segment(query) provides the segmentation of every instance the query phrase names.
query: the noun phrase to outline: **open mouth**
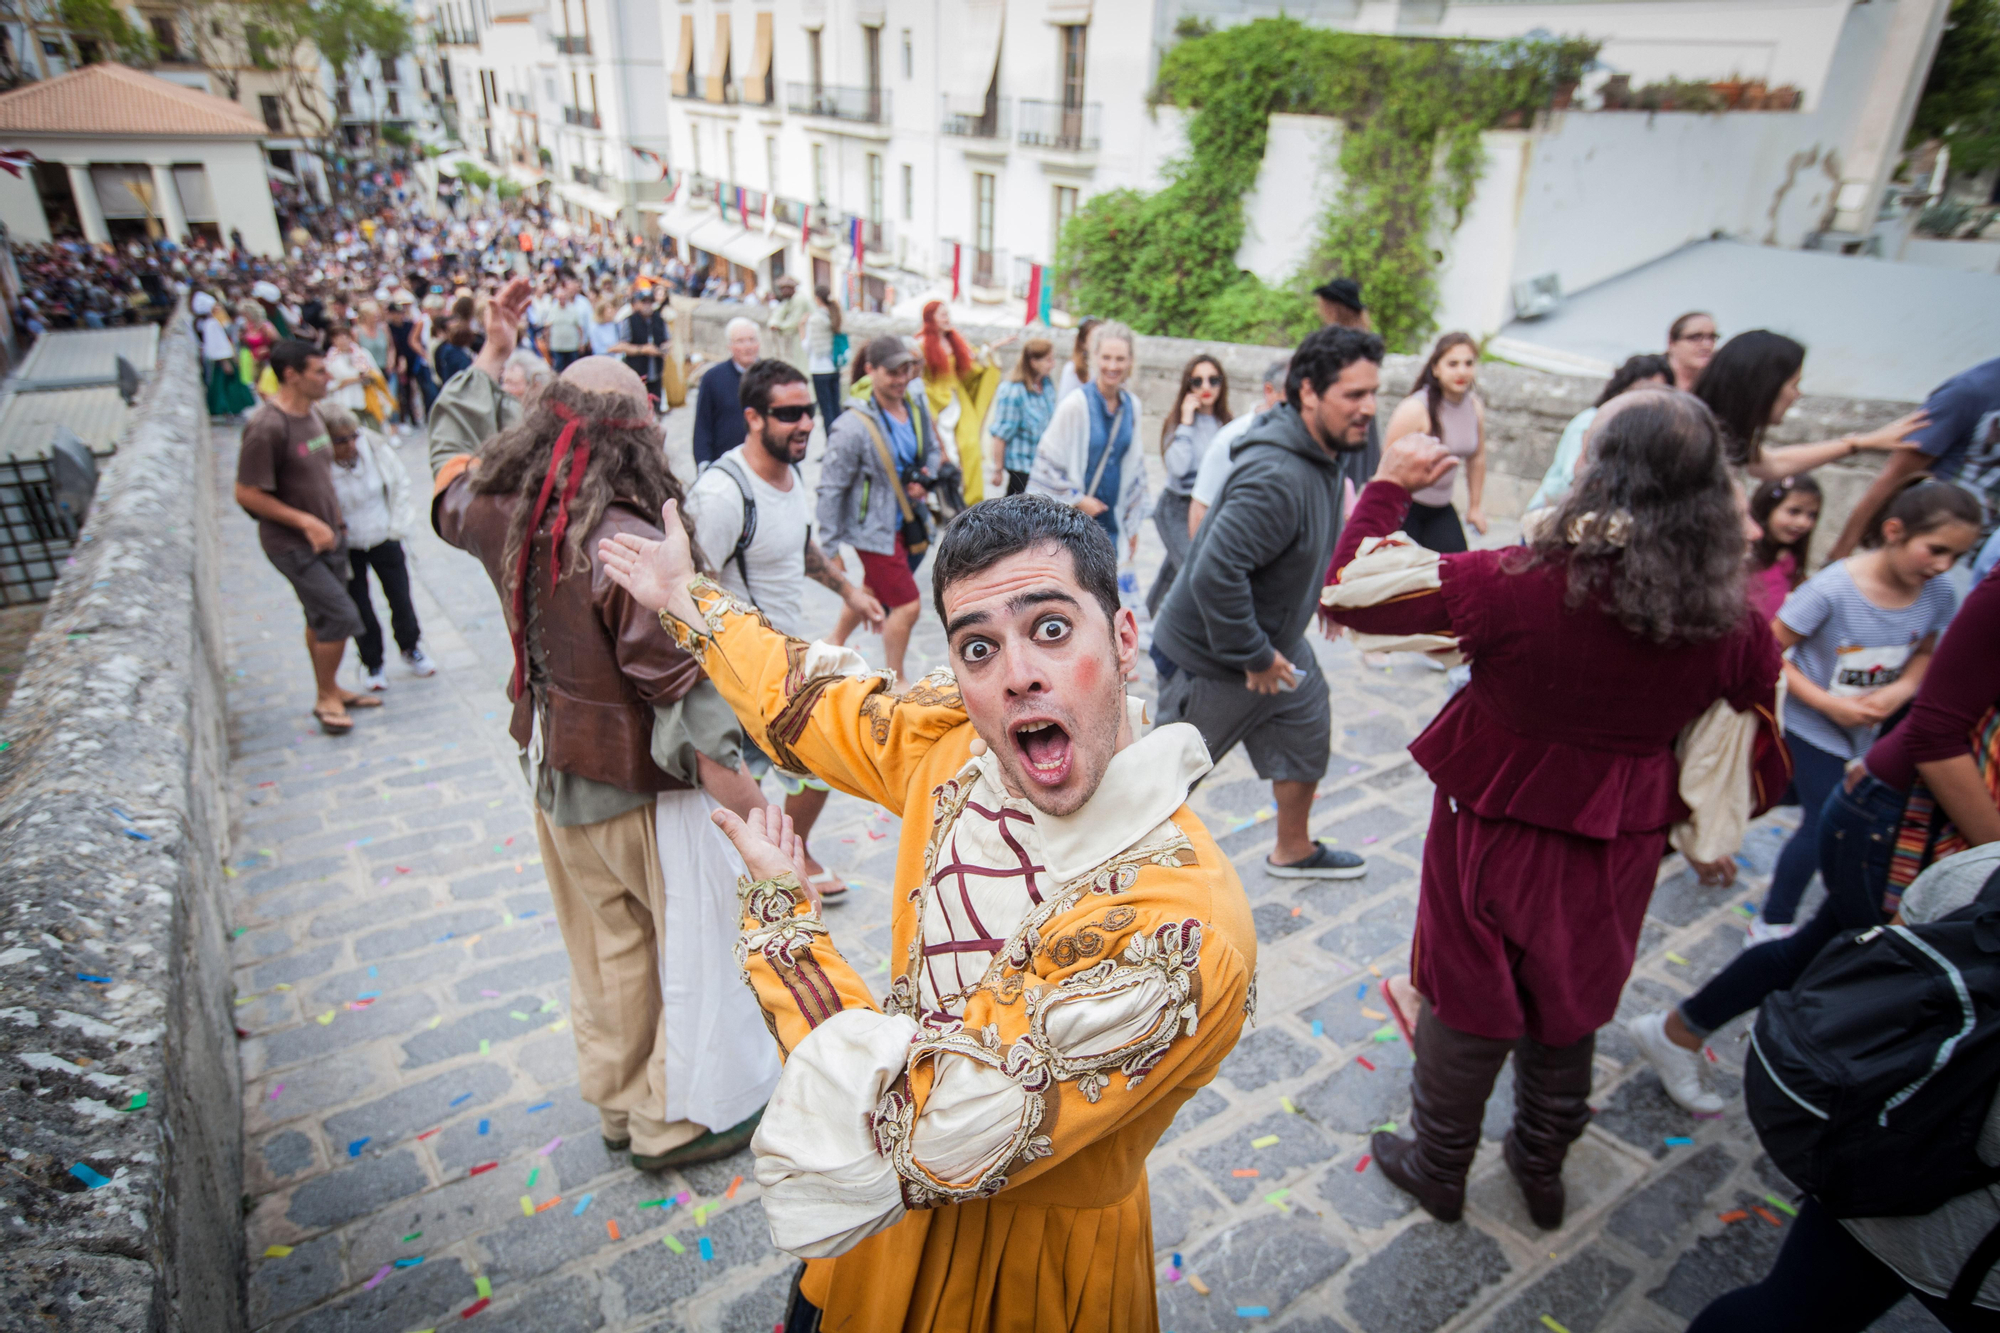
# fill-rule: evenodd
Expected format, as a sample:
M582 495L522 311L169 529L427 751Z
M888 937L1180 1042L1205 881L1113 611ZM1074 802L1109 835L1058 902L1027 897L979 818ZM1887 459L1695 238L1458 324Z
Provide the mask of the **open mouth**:
M1038 784L1051 787L1063 784L1070 772L1073 760L1073 746L1070 736L1061 725L1051 720L1041 719L1021 722L1014 726L1012 735L1023 760L1023 768L1027 775Z

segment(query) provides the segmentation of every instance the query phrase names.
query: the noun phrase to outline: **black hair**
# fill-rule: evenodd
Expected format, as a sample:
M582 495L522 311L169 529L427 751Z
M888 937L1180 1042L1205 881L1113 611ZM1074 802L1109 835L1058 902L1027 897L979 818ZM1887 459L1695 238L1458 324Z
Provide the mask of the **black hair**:
M739 402L742 408L755 411L761 416L767 416L773 389L782 385L807 382L804 374L786 361L775 358L763 358L753 363L742 375L738 390Z
M1612 374L1594 404L1600 408L1638 383L1653 377L1661 377L1670 384L1673 378L1672 369L1668 359L1663 354L1639 354L1629 358Z
M1338 325L1328 325L1313 332L1304 339L1292 355L1286 379L1286 400L1296 410L1302 410L1301 388L1309 382L1317 395L1327 393L1346 367L1358 361L1367 360L1380 364L1384 355L1384 341L1373 333Z
M1928 474L1919 473L1912 476L1872 515L1861 539L1863 548L1875 549L1885 545L1884 526L1891 519L1901 522L1905 541L1957 521L1979 530L1984 518L1981 504L1971 493L1953 483L1936 480Z
M312 359L324 357L323 351L315 344L298 339L281 339L274 344L269 354L268 363L277 381L281 386L286 382L286 372L300 373L304 370Z
M1447 353L1461 346L1471 348L1476 362L1479 356L1478 341L1466 332L1448 332L1438 339L1420 371L1412 388L1412 397L1419 393L1425 395L1428 431L1434 437L1443 438L1443 431L1437 414L1445 396L1442 386L1436 375L1436 366Z
M1048 496L1025 493L982 502L965 509L944 528L937 544L933 567L933 598L940 620L946 620L943 596L950 585L977 574L1009 556L1045 545L1055 545L1070 552L1078 584L1099 603L1110 621L1121 608L1117 586L1118 560L1114 544L1097 521L1077 508Z
M1591 463L1528 545L1502 557L1502 569L1512 574L1543 565L1566 565L1566 606L1573 611L1590 602L1628 630L1657 644L1713 642L1736 629L1748 613L1745 592L1745 544L1739 504L1725 459L1723 435L1710 411L1693 395L1665 391L1633 394L1596 428Z
M1771 568L1782 553L1791 553L1794 563L1790 578L1795 589L1805 578L1808 565L1810 543L1814 531L1810 529L1793 543L1780 543L1771 534L1768 524L1769 516L1791 495L1800 494L1823 498L1820 486L1809 474L1796 474L1767 482L1754 493L1749 502L1750 516L1760 526L1761 534L1751 545L1751 567L1760 570Z
M1708 406L1724 431L1731 463L1741 466L1760 461L1762 438L1771 421L1772 410L1783 387L1800 372L1807 349L1789 337L1766 330L1751 330L1733 337L1716 351L1692 392Z

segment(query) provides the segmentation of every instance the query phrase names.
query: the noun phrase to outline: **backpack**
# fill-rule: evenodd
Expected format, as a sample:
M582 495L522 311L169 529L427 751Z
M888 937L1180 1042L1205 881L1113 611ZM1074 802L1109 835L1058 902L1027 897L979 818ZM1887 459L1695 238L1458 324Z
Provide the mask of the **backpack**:
M757 521L756 502L746 474L739 459L726 455L711 465L723 471L739 489L743 504L743 520L738 539L729 555L720 564L735 563L753 606L758 605L747 569L746 554L756 535ZM793 469L797 484L803 485L803 476L795 463ZM811 545L811 531L808 527L807 546Z
M2000 1169L1981 1162L1975 1150L2000 1080L2000 870L1994 871L1973 903L1928 925L1884 925L1835 937L1810 964L1792 990L1766 998L1752 1032L1752 1053L1745 1070L1745 1103L1763 1146L1780 1170L1836 1217L1910 1216L1928 1213L1954 1197L2000 1181Z

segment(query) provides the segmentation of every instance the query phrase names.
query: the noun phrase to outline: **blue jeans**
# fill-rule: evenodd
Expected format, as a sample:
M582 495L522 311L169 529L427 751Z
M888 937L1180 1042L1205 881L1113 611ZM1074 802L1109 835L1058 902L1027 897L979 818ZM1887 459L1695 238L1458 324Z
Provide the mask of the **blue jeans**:
M1841 781L1846 760L1817 747L1788 729L1785 738L1794 763L1793 788L1798 797L1801 810L1800 824L1779 855L1763 907L1763 920L1776 925L1793 922L1799 900L1820 865L1819 818L1829 795Z
M1829 896L1817 914L1792 936L1747 949L1678 1008L1689 1030L1702 1038L1760 1003L1767 995L1791 988L1824 946L1843 930L1864 930L1882 923L1881 904L1906 794L1864 774L1851 790L1837 783L1820 812L1819 862Z

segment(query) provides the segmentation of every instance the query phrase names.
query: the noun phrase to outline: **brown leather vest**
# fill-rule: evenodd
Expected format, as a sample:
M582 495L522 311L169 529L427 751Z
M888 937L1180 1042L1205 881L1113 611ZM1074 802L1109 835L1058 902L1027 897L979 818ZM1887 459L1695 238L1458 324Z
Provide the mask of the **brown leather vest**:
M661 530L634 505L614 501L587 537L590 570L566 573L549 591L550 541L546 527L532 537L528 593L528 650L541 678L515 698L509 733L525 750L531 743L535 714L540 712L545 761L553 769L641 793L686 789L687 785L664 772L651 760L653 705L678 701L702 676L693 658L674 645L655 614L636 604L606 573L596 554L599 541L625 531L658 540ZM447 542L477 557L486 568L513 631L506 540L518 496L475 493L464 474L451 481L433 502L433 526Z

